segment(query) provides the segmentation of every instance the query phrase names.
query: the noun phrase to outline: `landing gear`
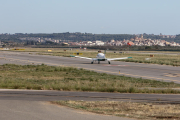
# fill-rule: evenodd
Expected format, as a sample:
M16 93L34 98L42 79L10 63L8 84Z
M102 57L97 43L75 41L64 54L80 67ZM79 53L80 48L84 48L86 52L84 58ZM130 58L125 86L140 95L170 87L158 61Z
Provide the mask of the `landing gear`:
M110 64L110 61L107 62Z
M98 61L98 64L100 64L100 61Z
M90 63L93 64L93 61Z

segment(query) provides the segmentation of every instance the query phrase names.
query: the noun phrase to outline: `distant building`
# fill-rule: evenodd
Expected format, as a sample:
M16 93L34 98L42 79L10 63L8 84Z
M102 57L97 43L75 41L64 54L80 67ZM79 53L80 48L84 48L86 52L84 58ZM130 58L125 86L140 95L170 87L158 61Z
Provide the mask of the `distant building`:
M104 42L100 41L95 41L95 45L99 46L103 46L104 44Z
M141 36L141 40L144 40L143 35L142 33Z
M113 39L109 42L115 42L115 40Z
M127 43L127 44L131 46L135 44L134 43L130 41Z

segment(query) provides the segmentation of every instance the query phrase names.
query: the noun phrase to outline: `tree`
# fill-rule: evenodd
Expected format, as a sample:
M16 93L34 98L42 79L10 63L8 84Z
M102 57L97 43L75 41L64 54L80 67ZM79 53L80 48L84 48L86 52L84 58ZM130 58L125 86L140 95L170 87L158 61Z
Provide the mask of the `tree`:
M146 46L145 49L148 50L152 49L151 46Z

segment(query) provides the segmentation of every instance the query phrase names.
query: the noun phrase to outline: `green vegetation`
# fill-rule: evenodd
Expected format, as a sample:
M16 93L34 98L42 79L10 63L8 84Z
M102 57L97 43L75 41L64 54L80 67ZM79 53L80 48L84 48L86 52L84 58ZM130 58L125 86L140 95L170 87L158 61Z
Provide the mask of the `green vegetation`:
M180 34L179 34L175 36L177 37L173 40L176 42L180 42Z
M148 120L157 119L164 119L162 120L169 119L173 119L175 120L180 119L180 105L173 105L167 104L169 105L162 104L144 103L123 102L122 102L112 101L56 101L50 103L66 106L77 109L83 110L100 114L111 115L113 115L123 117L127 117L139 119L150 119Z
M105 41L113 39L118 40L129 39L135 37L135 35L129 34L100 34L84 33L71 33L67 32L65 33L61 33L45 34L46 33L38 34L27 34L19 33L12 35L7 34L1 35L0 34L0 39L7 38L5 39L12 37L10 38L17 39L21 37L31 37L46 38L59 39L63 40L78 41L91 41L100 40Z
M174 93L172 94L180 93L180 91L172 89L170 88L179 88L180 86L179 84L176 84L172 82L165 82L153 80L144 79L140 78L136 78L121 76L111 75L104 73L99 73L92 71L70 67L63 67L47 66L43 64L41 65L26 65L22 66L20 65L6 64L0 66L0 88L19 89L27 89L50 90L54 90L77 91L90 91L109 92L132 93ZM167 88L165 89L148 89L150 88Z
M123 46L90 46L87 48L92 49L101 49L106 50L108 49L111 50L124 51L128 52L126 51L157 51L161 52L168 51L166 52L171 51L173 52L180 51L180 47L178 46L157 46L159 45L151 46L129 46L125 45Z
M99 40L106 41L114 39L115 40L119 40L130 39L135 37L135 35L131 34L100 34L84 33L77 32L75 33L71 33L68 32L64 33L55 33L49 34L43 33L35 34L29 33L31 34L24 33L26 34L21 33L17 33L12 35L8 34L1 34L0 36L0 40L4 40L8 41L15 40L13 39L17 40L22 37L31 37L46 38L59 39L63 40L78 41L90 41ZM146 39L150 38L151 39L164 39L168 41L172 41L179 42L180 40L180 35L176 35L178 36L175 38L164 38L161 36L152 34L148 34L144 33L143 36Z

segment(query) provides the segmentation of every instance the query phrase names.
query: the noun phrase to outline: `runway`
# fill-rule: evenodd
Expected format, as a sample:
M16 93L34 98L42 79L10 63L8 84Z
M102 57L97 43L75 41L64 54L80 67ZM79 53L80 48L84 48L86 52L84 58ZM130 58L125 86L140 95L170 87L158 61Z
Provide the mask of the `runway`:
M48 65L57 66L70 66L79 68L83 68L89 70L111 74L119 75L123 75L133 77L140 78L157 80L161 81L170 82L180 83L180 67L176 67L164 65L149 64L137 63L123 62L115 61L111 61L111 65L106 62L101 62L101 64L93 63L95 64L90 64L92 60L87 60L78 58L70 57L51 56L45 55L37 55L27 52L26 53L22 52L14 52L2 51L0 54L0 64L12 63L13 64L22 64L20 65L27 64L41 64L43 63Z

